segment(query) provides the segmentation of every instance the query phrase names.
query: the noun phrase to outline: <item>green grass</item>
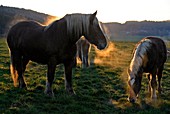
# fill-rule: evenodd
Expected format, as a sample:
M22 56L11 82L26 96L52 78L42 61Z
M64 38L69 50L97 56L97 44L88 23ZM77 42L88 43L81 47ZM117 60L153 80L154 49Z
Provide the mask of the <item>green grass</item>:
M153 102L147 96L147 79L143 77L139 100L134 104L129 103L127 100L127 76L126 71L130 61L131 57L131 52L136 43L126 42L114 42L114 50L108 51L106 57L99 55L96 51L95 53L92 47L91 58L99 59L101 61L92 65L88 68L82 70L78 65L73 71L73 87L77 95L76 97L70 96L65 92L64 81L64 74L63 65L59 65L56 70L55 80L53 86L55 97L51 98L44 94L47 66L37 64L33 62L30 62L25 73L25 78L27 85L28 89L24 90L17 88L13 87L13 83L11 77L9 69L9 63L10 65L8 50L5 39L0 39L0 113L7 113L28 114L32 113L45 114L47 113L66 114L114 114L118 113L122 114L133 114L131 113L140 114L154 114L158 113L165 114L170 113L170 83L170 59L168 59L165 65L164 75L162 80L163 92L159 97L157 101ZM104 50L103 53L107 53Z

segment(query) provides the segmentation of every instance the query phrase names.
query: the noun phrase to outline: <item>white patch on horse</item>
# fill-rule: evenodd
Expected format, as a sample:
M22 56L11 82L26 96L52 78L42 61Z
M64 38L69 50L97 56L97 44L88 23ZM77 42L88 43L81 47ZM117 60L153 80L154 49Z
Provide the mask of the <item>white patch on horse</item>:
M131 87L134 83L135 81L135 79L134 78L130 80Z

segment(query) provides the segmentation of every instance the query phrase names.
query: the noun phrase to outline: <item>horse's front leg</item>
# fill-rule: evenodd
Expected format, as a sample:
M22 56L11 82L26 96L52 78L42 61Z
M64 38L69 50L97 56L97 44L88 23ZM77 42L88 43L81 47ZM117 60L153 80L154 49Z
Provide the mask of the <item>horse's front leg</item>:
M51 58L49 61L48 65L47 78L46 85L45 94L47 94L49 96L53 97L54 95L52 88L52 85L54 78L55 71L56 67L56 63L55 58Z
M75 94L72 87L72 73L73 63L75 62L71 61L68 61L64 63L65 73L65 87L67 92L71 95L75 95Z

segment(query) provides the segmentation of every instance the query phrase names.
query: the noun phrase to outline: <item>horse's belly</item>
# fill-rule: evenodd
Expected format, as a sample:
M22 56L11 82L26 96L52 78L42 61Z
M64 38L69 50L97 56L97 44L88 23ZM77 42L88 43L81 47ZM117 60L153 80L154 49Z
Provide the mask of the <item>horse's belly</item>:
M48 62L48 61L44 59L45 60L37 58L32 58L29 60L42 64L47 64Z
M27 58L32 61L42 64L47 64L49 59L49 57L41 55L26 55Z

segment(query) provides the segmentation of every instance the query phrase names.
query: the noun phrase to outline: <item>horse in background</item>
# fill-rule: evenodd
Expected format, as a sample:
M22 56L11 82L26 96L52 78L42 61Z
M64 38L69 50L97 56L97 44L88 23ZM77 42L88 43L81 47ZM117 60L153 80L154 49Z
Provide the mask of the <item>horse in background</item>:
M167 55L167 51L166 46L163 40L159 38L153 37L145 37L147 38L143 38L136 46L133 53L133 57L130 63L130 66L128 70L128 81L130 96L129 94L128 100L131 102L135 102L137 99L138 94L141 88L141 85L142 75L145 71L145 73L149 73L148 77L149 83L148 89L150 93L151 97L151 98L156 99L157 97L156 92L157 86L156 75L158 79L158 92L161 93L161 80L165 61L166 63ZM150 78L151 75L151 80Z
M10 68L12 76L14 82L14 86L18 86L19 81L19 88L26 88L26 84L23 76L27 65L30 60L42 64L47 65L48 69L47 72L47 76L45 94L52 96L54 95L52 87L56 66L56 65L60 64L64 64L65 82L65 87L67 92L71 95L75 94L72 87L72 68L74 67L74 63L77 50L76 46L76 42L80 39L81 36L85 36L88 41L96 46L100 50L104 49L107 45L106 37L103 33L102 29L100 27L98 19L96 17L97 11L92 14L68 14L59 20L57 20L47 26L44 26L34 21L26 21L20 22L14 25L10 30L7 37L7 43L9 48L11 61L11 68Z
M91 44L86 40L84 36L83 36L77 41L76 45L77 43L77 58L81 60L82 64L82 68L86 68L89 67L90 63L89 62L89 53L91 48ZM77 64L77 61L76 62Z

